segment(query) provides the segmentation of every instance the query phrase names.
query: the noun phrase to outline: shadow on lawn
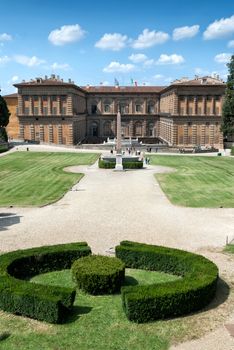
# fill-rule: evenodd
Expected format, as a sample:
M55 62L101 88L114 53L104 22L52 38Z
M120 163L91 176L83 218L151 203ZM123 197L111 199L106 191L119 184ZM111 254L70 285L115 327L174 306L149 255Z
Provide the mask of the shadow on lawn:
M217 287L216 294L214 298L202 311L206 311L211 310L217 307L222 304L228 299L230 292L230 288L228 284L221 278L219 278L217 283Z
M71 311L66 320L66 324L72 323L79 319L81 315L88 314L92 309L92 307L86 306L73 306L72 310Z
M21 216L19 216L14 213L0 213L0 231L4 231L7 230L7 227L13 225L20 223L20 220Z

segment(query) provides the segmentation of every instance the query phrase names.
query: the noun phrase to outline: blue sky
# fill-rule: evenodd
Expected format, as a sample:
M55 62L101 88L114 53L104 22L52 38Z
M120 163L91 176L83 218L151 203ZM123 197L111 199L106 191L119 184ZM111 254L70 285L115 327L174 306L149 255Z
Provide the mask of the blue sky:
M221 1L201 0L192 1L176 0L158 1L154 0L113 0L85 1L21 0L2 0L1 5L0 38L0 85L3 95L16 91L11 85L16 82L54 73L66 79L71 78L79 85L97 85L101 83L113 86L115 77L121 85L131 85L131 79L141 85L168 85L172 80L186 76L219 74L224 80L227 72L226 64L234 50L234 1L226 0Z

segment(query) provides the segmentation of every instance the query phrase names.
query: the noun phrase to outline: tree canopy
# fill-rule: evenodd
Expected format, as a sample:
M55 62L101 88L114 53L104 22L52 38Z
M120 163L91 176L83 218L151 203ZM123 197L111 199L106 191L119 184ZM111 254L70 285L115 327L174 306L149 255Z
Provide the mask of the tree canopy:
M224 135L224 137L230 137L234 135L234 55L232 55L230 61L227 65L229 70L229 74L228 74L226 87L224 103L223 102L222 118L222 122L221 129Z
M9 121L10 113L7 106L6 102L2 96L0 94L0 139L2 139L5 141L7 141L7 134L5 128L8 125Z

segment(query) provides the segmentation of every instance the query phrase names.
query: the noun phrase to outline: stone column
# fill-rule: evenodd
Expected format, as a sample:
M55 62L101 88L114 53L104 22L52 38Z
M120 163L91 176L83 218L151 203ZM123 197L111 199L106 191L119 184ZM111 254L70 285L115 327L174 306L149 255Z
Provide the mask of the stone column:
M117 139L116 150L119 155L121 152L121 115L119 111L117 114Z
M179 108L178 104L179 104L178 96L175 92L173 96L174 98L174 103L173 114L178 115Z
M216 98L212 97L211 104L211 114L215 115L215 99Z
M31 140L35 140L35 129L33 124L31 124L30 127L30 136Z
M206 101L207 97L205 96L203 96L202 112L203 115L206 115Z
M51 115L51 98L52 97L48 96L48 100L47 104L48 108L48 115Z
M172 145L177 145L178 133L178 126L175 124L173 124L173 130L172 141Z
M68 115L72 115L73 113L72 99L72 95L70 93L67 98L67 113Z
M202 124L201 127L201 134L200 141L200 145L203 146L205 145L205 128L206 128L205 124Z
M133 120L131 119L129 123L129 136L132 137L134 136L133 124Z
M188 143L188 125L186 124L184 124L184 138L183 142L186 146Z
M40 141L42 141L43 143L44 139L44 126L42 125L40 125L40 134L39 132Z
M42 115L42 104L43 104L42 100L42 96L39 96L38 99L38 115Z
M53 143L53 126L51 125L49 125L49 143Z
M197 143L197 125L193 123L192 126L192 144L195 146Z
M62 125L58 125L58 144L62 144Z
M197 97L196 95L194 98L194 110L193 108L194 113L192 114L197 115L197 100L198 102Z
M188 96L185 96L185 115L188 115Z
M19 128L19 139L25 140L24 139L24 125L20 123Z
M18 95L18 115L22 115L23 113L23 100L22 95Z
M143 135L141 136L145 137L146 135L146 130L147 126L146 119L144 119L143 124L142 133Z
M209 143L212 147L214 144L214 124L211 124L209 127Z
M68 145L73 145L73 127L71 123L69 126L68 141Z
M116 137L116 133L117 135L116 130L116 122L115 118L112 122L112 131L114 135L114 137Z
M29 115L33 115L33 100L32 96L29 96Z
M57 115L61 115L61 100L60 96L57 96Z

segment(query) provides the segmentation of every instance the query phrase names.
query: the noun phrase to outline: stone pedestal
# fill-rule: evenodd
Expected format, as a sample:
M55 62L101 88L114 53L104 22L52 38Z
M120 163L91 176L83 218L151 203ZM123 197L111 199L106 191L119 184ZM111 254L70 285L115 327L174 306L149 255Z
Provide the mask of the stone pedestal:
M123 171L122 158L122 154L116 154L116 160L115 171Z

